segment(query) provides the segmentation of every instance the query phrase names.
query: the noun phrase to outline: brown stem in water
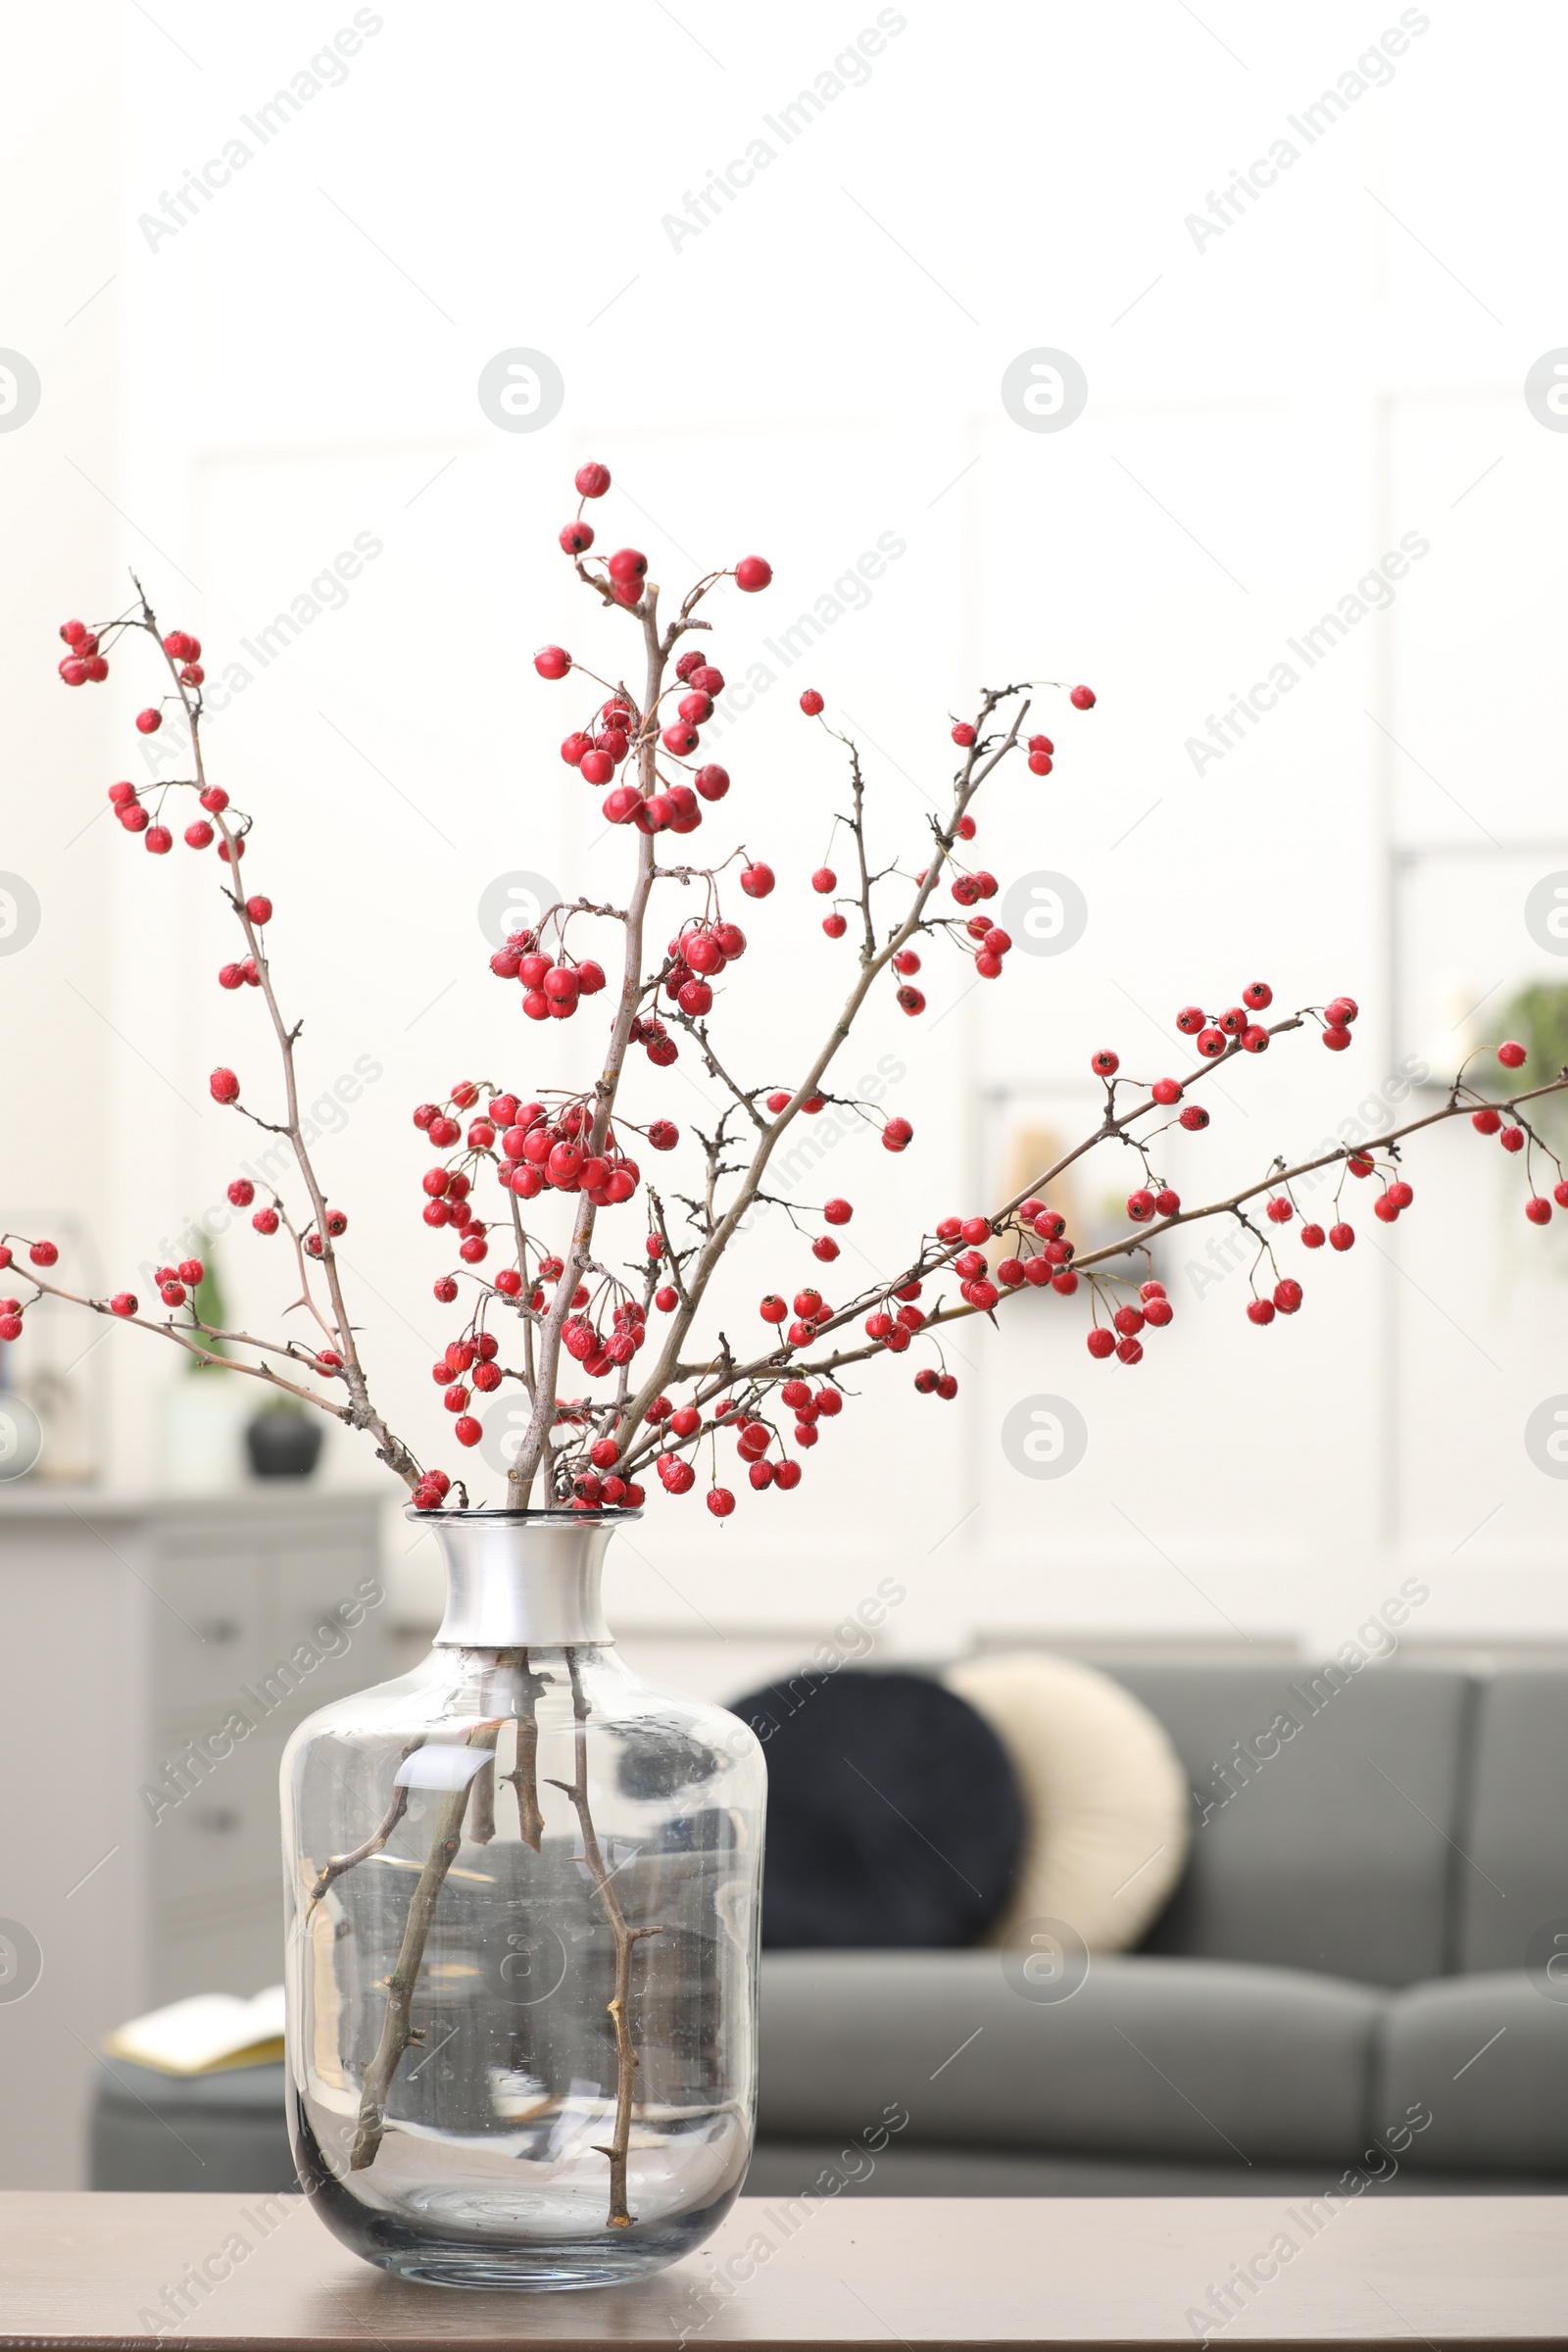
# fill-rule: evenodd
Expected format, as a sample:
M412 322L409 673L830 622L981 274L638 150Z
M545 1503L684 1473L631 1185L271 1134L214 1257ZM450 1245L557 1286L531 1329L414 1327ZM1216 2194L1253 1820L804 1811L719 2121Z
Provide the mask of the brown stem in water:
M538 1800L537 1764L538 1733L536 1705L550 1679L533 1674L526 1647L520 1654L520 1670L518 1678L519 1713L515 1720L515 1759L514 1769L500 1778L514 1787L516 1798L520 1838L534 1852L540 1851L544 1824Z
M495 1762L492 1758L475 1774L472 1786L473 1795L468 1834L470 1840L477 1844L487 1844L494 1839L496 1832L495 1797Z
M460 1848L471 1783L446 1793L438 1810L435 1835L410 1903L397 1961L387 1983L385 2015L376 2051L365 2074L358 2130L350 2155L350 2170L367 2169L374 2160L384 2132L386 2106L393 2078L411 2039L412 2001L440 1891ZM498 1721L477 1726L466 1744L494 1751L500 1729Z
M305 1923L309 1923L314 1911L337 1879L383 1849L407 1809L409 1793L407 1785L395 1786L388 1808L378 1829L359 1846L345 1854L328 1857L312 1888ZM423 1743L424 1734L410 1740L401 1752L403 1762Z
M660 1927L629 1928L612 1885L612 1874L606 1868L590 1809L587 1783L587 1726L590 1708L581 1681L575 1649L568 1647L565 1652L572 1690L574 1724L574 1782L551 1781L568 1796L576 1813L588 1869L609 1922L616 1948L614 1992L608 2007L615 2032L617 2058L617 2097L612 2144L596 2148L608 2157L611 2169L609 2228L630 2228L631 2220L627 2203L627 2162L634 2085L638 2062L630 2027L631 1964L635 1942L664 1931Z

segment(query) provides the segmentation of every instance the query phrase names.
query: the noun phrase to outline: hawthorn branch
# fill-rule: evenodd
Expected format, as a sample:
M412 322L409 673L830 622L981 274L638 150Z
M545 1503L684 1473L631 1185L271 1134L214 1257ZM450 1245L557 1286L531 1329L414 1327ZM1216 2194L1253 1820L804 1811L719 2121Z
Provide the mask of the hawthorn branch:
M684 1340L719 1260L761 1185L770 1158L806 1102L814 1098L824 1074L849 1035L875 979L919 928L927 906L951 855L958 821L983 782L1013 747L1030 705L1021 703L1004 738L989 750L978 737L966 752L948 823L938 833L936 850L903 920L882 947L861 963L860 972L827 1037L784 1109L766 1127L728 1209L709 1233L686 1284L687 1302L678 1307L657 1362L628 1407L628 1440L644 1420L649 1403L665 1388L682 1353ZM980 725L1003 702L1024 691L1018 687L984 691Z
M1342 1146L1290 1165L1277 1158L1267 1175L1223 1198L1147 1225L1071 1261L1072 1270L1081 1274L1148 1250L1152 1240L1185 1225L1234 1213L1266 1248L1266 1241L1242 1213L1245 1203L1260 1195L1283 1189L1317 1170L1349 1160L1355 1154L1392 1151L1402 1139L1473 1111L1476 1100L1460 1100L1457 1082L1446 1105L1359 1144ZM747 1381L770 1387L785 1377L827 1380L844 1367L888 1355L884 1341L869 1340L806 1361L779 1348L714 1375L710 1366L672 1365L666 1376L670 1383L696 1376L699 1382L698 1406ZM1028 1197L1041 1191L1096 1144L1119 1133L1129 1119L1157 1106L1151 1102L1107 1120L991 1216L994 1231ZM819 1326L818 1339L840 1330L908 1280L929 1278L955 1252L946 1250L936 1262L923 1257L906 1274L865 1294ZM994 1307L984 1308L962 1301L928 1313L919 1336L995 1310L1007 1300L1027 1295L1027 1286L1002 1291ZM1519 1104L1568 1092L1567 1064L1554 1079L1496 1103L1494 1107L1517 1114ZM651 1431L626 1455L624 1471L632 1475L664 1446L662 1430ZM696 1447L720 1424L710 1419L680 1446ZM1299 1016L1277 1026L1298 1027Z

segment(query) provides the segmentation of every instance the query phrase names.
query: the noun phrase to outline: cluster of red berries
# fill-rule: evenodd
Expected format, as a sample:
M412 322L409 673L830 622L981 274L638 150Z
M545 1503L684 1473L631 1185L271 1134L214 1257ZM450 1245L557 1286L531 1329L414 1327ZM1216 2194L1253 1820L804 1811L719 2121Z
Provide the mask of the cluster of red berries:
M79 619L70 619L60 625L59 634L69 650L58 665L58 674L68 686L76 687L87 682L101 683L109 676L109 662L100 650L100 636Z
M645 796L636 784L613 785L601 807L609 823L631 823L645 833L693 831L703 821L700 800L720 801L729 789L729 775L720 763L709 762L695 772L692 784L662 782L660 790ZM559 543L590 580L617 604L635 611L641 604L649 560L641 550L624 546L604 559L602 576L581 564L595 543L595 531L581 511L588 501L603 497L611 486L610 469L592 461L579 468L574 478L580 501L578 515L561 529ZM615 771L641 740L638 714L622 697L614 696L600 708L590 728L573 732L562 742L562 758L594 786L612 785ZM664 752L684 762L699 750L702 726L711 717L725 678L705 653L692 650L675 664L681 691L673 717L666 718L659 737ZM553 644L540 648L533 659L537 673L548 680L567 677L574 664L566 649ZM772 570L763 558L749 555L736 564L733 575L742 591L757 592L769 585Z
M1138 1305L1127 1301L1113 1310L1109 1327L1096 1323L1087 1335L1088 1351L1097 1359L1107 1359L1113 1355L1122 1363L1132 1367L1143 1360L1144 1348L1141 1334L1148 1328L1164 1328L1173 1320L1173 1312L1162 1282L1151 1279L1140 1285Z
M1272 1004L1273 991L1267 983L1253 980L1242 992L1242 1003L1214 1015L1194 1004L1185 1005L1176 1015L1176 1027L1182 1035L1192 1038L1199 1055L1205 1060L1218 1059L1238 1043L1245 1052L1259 1053L1268 1050L1271 1032L1254 1017ZM1348 1044L1348 1022L1356 1016L1354 1002L1345 997L1328 1009L1331 1017L1339 1010L1344 1012L1344 1021L1334 1021L1335 1028L1344 1028L1344 1044Z
M776 1433L753 1408L724 1398L712 1408L712 1425L735 1427L737 1451L747 1468L749 1485L758 1492L773 1487L788 1493L801 1484L801 1462L780 1452L779 1459L768 1458ZM662 1396L649 1407L648 1420L662 1432L665 1442L655 1459L657 1472L667 1493L686 1494L697 1484L695 1467L677 1448L700 1435L704 1413L696 1404L675 1407ZM813 1391L808 1382L796 1376L781 1383L778 1399L794 1414L796 1447L807 1451L818 1442L820 1421L834 1418L843 1410L843 1394L830 1383ZM727 1517L735 1507L734 1492L715 1483L707 1495L708 1508L717 1517Z
M1473 1128L1484 1136L1497 1136L1501 1148L1512 1154L1524 1150L1529 1139L1521 1122L1506 1123L1495 1105L1483 1104L1470 1115ZM1549 1200L1544 1195L1531 1195L1525 1202L1525 1216L1534 1224L1544 1225L1552 1218L1552 1203L1568 1209L1568 1180L1562 1180L1559 1167L1559 1180L1554 1186ZM1496 1047L1496 1059L1510 1072L1520 1069L1527 1059L1527 1050L1520 1042L1509 1040Z
M22 1302L13 1298L0 1298L0 1342L12 1343L21 1338L24 1328L24 1307ZM30 1264L41 1271L57 1264L59 1249L52 1241L41 1239L29 1244L27 1253ZM0 1271L14 1264L14 1252L8 1245L0 1245Z
M603 966L593 958L567 958L564 951L555 958L541 950L535 932L524 931L510 935L505 947L490 957L490 968L499 978L520 981L523 991L521 1005L524 1015L533 1020L569 1018L575 1013L581 999L602 993L607 983Z
M663 993L692 1018L708 1014L713 1003L712 982L720 976L730 962L745 955L748 943L744 931L733 922L706 919L688 926L668 943L669 963L662 980Z
M173 834L168 825L153 819L135 785L126 780L110 784L107 795L123 829L142 836L148 854L166 856L173 846ZM183 838L187 846L199 852L211 846L215 838L215 827L205 817L196 819L184 828ZM201 806L216 815L228 806L228 795L221 787L210 786L200 793ZM219 855L223 863L231 862L229 839L219 841ZM236 861L246 852L243 835L233 837L233 858ZM269 906L269 916L255 919L270 919L270 903L263 899L252 903ZM228 986L238 985L238 980L223 983Z

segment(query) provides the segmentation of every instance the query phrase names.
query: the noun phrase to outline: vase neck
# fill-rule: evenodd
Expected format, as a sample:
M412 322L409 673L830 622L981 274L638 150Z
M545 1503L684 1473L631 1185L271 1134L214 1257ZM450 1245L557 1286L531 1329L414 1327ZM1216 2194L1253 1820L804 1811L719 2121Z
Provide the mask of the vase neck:
M443 1517L431 1522L447 1570L447 1608L435 1639L438 1645L476 1649L541 1648L612 1642L601 1600L602 1565L613 1525L559 1514L526 1518L477 1513Z

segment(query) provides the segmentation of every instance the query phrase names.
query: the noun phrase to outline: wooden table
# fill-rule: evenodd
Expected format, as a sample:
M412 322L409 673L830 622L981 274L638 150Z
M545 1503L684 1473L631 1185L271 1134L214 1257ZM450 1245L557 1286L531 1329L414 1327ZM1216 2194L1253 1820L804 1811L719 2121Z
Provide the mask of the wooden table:
M20 2192L0 2196L0 2346L143 2345L160 2333L189 2347L358 2347L365 2352L460 2345L629 2346L860 2347L1195 2345L1207 2330L1217 2345L1467 2347L1568 2346L1568 2198L1376 2197L1308 2210L1270 2199L1155 2199L743 2201L705 2249L673 2269L627 2289L519 2296L415 2286L374 2272L337 2244L298 2198ZM208 2291L186 2283L184 2318L165 2290L206 2276ZM1237 2313L1227 2321L1211 2297L1228 2282Z

